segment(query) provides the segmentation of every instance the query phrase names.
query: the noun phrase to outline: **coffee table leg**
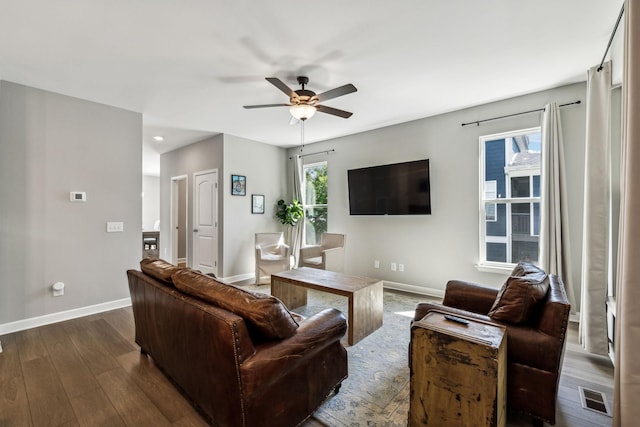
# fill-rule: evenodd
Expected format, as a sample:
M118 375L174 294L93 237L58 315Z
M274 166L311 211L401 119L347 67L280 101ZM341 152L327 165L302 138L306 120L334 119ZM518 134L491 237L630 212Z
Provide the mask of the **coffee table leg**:
M349 345L353 345L382 326L383 322L383 286L382 281L355 292L349 297L348 308L348 341Z
M289 310L292 310L298 307L307 305L307 289L300 286L296 286L289 283L277 279L272 276L271 290L271 294L282 301Z

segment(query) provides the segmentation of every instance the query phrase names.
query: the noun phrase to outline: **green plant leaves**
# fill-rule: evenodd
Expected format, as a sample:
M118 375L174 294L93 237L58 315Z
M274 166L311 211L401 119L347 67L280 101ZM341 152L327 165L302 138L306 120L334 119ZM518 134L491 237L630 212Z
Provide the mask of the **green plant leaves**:
M293 199L291 203L287 204L284 200L280 199L277 203L276 208L276 216L283 225L295 226L299 220L303 217L304 213L303 206L297 199Z

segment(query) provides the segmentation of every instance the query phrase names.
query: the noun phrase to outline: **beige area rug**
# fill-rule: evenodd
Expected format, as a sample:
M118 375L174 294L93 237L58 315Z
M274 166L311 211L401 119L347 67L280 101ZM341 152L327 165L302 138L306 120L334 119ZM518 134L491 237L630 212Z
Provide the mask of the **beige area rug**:
M341 426L358 427L363 426L390 427L407 425L409 404L409 384L408 347L410 335L410 324L416 304L428 300L427 297L413 296L384 290L384 315L382 327L353 346L348 346L345 336L343 340L348 353L349 376L343 383L339 393L327 400L314 415L314 419L328 426L336 427ZM328 307L335 307L347 314L347 298L316 291L308 290L308 305L293 311L308 317ZM243 288L269 293L269 285L257 286L243 286Z
M410 394L408 359L408 347L410 336L410 323L417 303L427 301L429 297L384 290L384 318L382 327L353 346L347 346L346 337L342 340L348 352L349 374L338 394L329 398L313 415L312 425L322 424L331 427L384 427L407 426ZM602 362L582 353L575 337L570 340L566 351L563 370L560 380L560 391L556 416L556 427L608 427L612 425L611 418L582 409L578 397L578 386L606 392L608 401L612 406L613 386L613 374L610 365L602 366ZM297 308L296 312L308 317L328 307L335 307L347 314L347 298L316 291L308 290L308 306ZM530 427L532 421L527 415L509 412L507 427ZM607 373L600 375L607 380L588 381L584 379L585 372L603 369ZM270 293L270 285L255 286L250 285L242 288Z

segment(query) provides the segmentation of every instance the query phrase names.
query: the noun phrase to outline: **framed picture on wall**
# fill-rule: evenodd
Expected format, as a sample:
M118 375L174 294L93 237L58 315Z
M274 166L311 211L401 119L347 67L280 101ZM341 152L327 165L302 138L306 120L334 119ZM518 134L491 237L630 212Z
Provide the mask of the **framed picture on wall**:
M246 195L246 176L236 175L231 175L231 195L244 196Z
M264 214L265 197L264 195L252 194L252 198L251 213L254 214Z

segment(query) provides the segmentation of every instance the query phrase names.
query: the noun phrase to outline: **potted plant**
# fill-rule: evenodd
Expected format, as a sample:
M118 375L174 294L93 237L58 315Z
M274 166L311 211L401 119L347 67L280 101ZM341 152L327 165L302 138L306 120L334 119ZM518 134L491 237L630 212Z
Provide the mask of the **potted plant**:
M277 203L276 210L276 216L283 225L295 226L300 219L302 218L304 213L302 204L297 200L293 199L291 203L287 204L284 200L280 199Z
M285 241L287 245L291 246L291 241L292 229L304 215L303 205L298 200L294 199L288 205L284 200L280 199L277 203L276 208L276 216L285 227Z

